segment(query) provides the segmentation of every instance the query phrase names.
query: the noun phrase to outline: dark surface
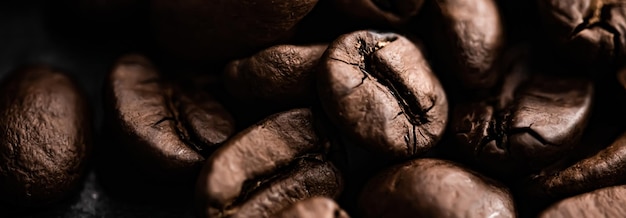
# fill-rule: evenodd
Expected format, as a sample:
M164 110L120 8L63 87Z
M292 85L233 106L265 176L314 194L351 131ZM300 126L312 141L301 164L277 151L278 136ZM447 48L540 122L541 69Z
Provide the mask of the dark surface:
M113 26L95 23L75 16L62 9L66 8L58 5L58 1L48 4L30 0L17 3L0 2L0 77L4 78L12 70L25 63L44 63L60 69L74 77L86 92L88 100L95 112L95 132L99 135L102 118L101 96L102 80L116 58L124 52L139 49L150 43L150 39L134 40L141 37L141 27ZM90 166L90 173L79 193L75 193L69 199L54 206L50 209L30 209L16 217L193 217L191 198L172 198L162 197L158 198L148 195L143 196L132 190L115 194L109 191L115 189L114 184L106 188ZM6 215L6 209L0 208L0 217L12 217ZM104 143L99 143L102 137L96 137L96 147Z

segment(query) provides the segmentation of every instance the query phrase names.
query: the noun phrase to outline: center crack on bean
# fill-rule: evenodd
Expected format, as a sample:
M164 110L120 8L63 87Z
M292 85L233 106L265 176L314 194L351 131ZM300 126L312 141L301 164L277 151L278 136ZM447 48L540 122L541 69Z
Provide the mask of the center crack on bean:
M180 101L174 96L174 92L171 87L167 88L164 94L167 104L166 107L168 111L173 117L166 117L161 120L172 120L174 123L174 129L178 137L185 145L204 156L204 149L199 145L204 144L198 140L193 140L194 138L185 127L181 121L180 108Z
M432 96L428 96L428 97L432 104L423 109L419 101L415 99L407 85L397 81L399 80L397 73L391 72L388 66L380 66L380 63L372 64L372 59L375 53L390 43L393 43L398 37L388 37L378 42L373 47L368 45L364 39L358 39L359 45L358 49L359 53L362 58L362 62L359 66L361 72L365 75L363 79L368 78L373 78L385 86L394 97L399 105L400 105L403 113L413 126L418 126L430 122L430 121L426 115L435 105L436 99Z
M622 7L626 6L626 2L618 0L592 0L589 7L586 12L586 16L583 18L583 22L576 26L570 35L570 38L574 38L581 32L586 29L595 27L599 27L613 35L613 39L614 47L613 49L621 47L621 42L619 39L621 35L617 29L606 22L606 19L610 17L610 10L614 7ZM616 59L618 55L614 51L612 59Z
M236 213L237 213L239 207L243 204L252 196L256 193L263 190L261 188L265 187L273 181L277 179L285 176L285 172L289 172L294 170L304 161L313 161L322 163L325 161L322 154L318 153L312 153L310 154L305 154L296 158L285 166L279 168L273 173L255 178L251 178L245 181L242 186L241 192L238 197L231 202L221 206L217 205L212 205L216 208L219 209L220 213L227 215L224 217L228 217ZM340 178L336 178L337 180Z
M478 151L482 151L487 145L491 140L495 141L497 147L503 150L510 155L510 149L511 145L507 138L513 135L527 133L544 145L553 145L555 144L548 141L540 134L533 129L532 128L532 124L527 127L521 127L509 128L507 127L511 121L510 119L513 103L508 103L510 104L504 106L504 108L493 107L497 109L494 114L488 122L487 134L480 142Z

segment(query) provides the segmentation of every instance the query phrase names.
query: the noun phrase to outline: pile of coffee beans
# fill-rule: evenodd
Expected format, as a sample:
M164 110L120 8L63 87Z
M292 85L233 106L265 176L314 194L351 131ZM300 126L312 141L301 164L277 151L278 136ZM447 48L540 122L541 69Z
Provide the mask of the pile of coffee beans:
M0 217L29 215L30 211L59 207L64 200L77 195L89 173L94 171L107 190L127 196L164 196L171 201L191 202L192 214L202 217L626 217L626 23L626 0L546 0L524 1L500 0L161 0L62 0L50 5L52 27L59 27L62 36L81 33L85 40L113 42L111 59L98 87L102 94L93 100L85 94L86 87L57 65L38 63L16 66L0 83Z

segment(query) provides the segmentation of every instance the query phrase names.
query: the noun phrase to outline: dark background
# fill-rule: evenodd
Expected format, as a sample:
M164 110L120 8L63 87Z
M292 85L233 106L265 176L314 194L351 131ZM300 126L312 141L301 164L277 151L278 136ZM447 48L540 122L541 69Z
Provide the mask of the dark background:
M98 146L106 146L100 138L102 116L101 101L101 90L104 77L117 57L124 53L143 50L151 44L151 39L146 37L147 33L145 22L148 17L140 13L114 15L119 19L114 22L103 22L78 13L62 1L43 1L23 0L21 1L0 1L0 79L4 77L17 67L29 64L46 64L70 74L86 92L94 112L96 140ZM94 171L95 167L92 162L88 175L80 192L65 201L46 208L18 212L19 217L193 217L191 200L157 195L141 195L127 189L122 193L115 193L108 191L113 188L104 184ZM8 209L0 209L0 217L7 217ZM152 191L158 194L158 189Z

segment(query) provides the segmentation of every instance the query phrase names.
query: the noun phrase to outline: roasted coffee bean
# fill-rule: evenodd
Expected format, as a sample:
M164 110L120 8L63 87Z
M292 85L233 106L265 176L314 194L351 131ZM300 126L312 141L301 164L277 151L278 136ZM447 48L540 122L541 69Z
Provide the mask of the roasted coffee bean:
M407 22L419 12L425 0L337 0L333 2L338 9L359 19L375 23L389 25L400 25Z
M526 185L526 193L536 199L544 199L549 198L556 199L573 196L601 188L610 186L626 184L626 133L624 133L614 142L609 146L604 149L565 168L547 170L543 171L536 175L533 175Z
M602 217L626 217L626 186L615 186L613 187L605 188L566 199L552 206L541 213L540 218L579 217L589 218Z
M278 213L275 217L286 218L349 218L346 212L341 209L334 200L324 197L315 197L297 202L292 205L286 209Z
M547 31L543 38L548 38L559 47L563 54L578 62L590 64L595 63L599 63L603 64L610 63L621 62L626 52L626 2L622 0L537 0L539 9L542 16L544 26Z
M515 217L516 213L511 195L506 187L497 182L452 162L438 159L415 159L385 170L370 180L363 190L359 200L359 204L364 217Z
M387 157L403 159L423 154L436 144L441 137L447 122L448 104L443 88L430 69L419 48L404 37L396 34L365 31L358 31L341 36L330 45L321 62L320 72L318 74L318 91L324 109L331 120L345 133L364 146Z
M185 92L174 84L166 83L148 59L139 55L126 55L119 59L105 81L105 106L106 126L118 147L112 148L116 154L128 155L131 162L149 175L158 177L164 180L180 180L180 176L190 178L199 171L207 155L230 136L234 131L234 123L228 112L207 93L198 92L191 94Z
M325 141L317 135L313 127L313 115L309 109L295 109L273 115L237 134L215 152L206 162L198 179L196 190L196 198L198 214L203 217L267 217L280 211L296 201L316 196L322 196L334 198L341 192L343 183L338 170L329 162L324 160L322 154L328 145Z
M585 127L590 114L593 95L593 84L587 80L574 78L560 78L539 73L539 69L534 69L527 61L528 56L522 55L511 67L497 95L482 100L463 103L456 106L453 112L451 126L463 153L479 164L491 173L499 174L503 177L526 174L549 164L568 152L578 142Z
M256 107L278 107L292 107L311 103L316 95L314 84L314 74L318 63L327 46L323 44L317 44L315 45L277 45L264 50L248 58L232 61L226 66L224 74L224 85L229 93L240 102L254 102Z
M66 197L79 188L85 172L87 158L91 150L91 118L85 95L75 82L62 72L47 66L40 65L20 68L14 72L0 84L0 194L1 206L34 207L44 206L58 201Z
M317 0L287 0L217 1L208 0L200 1L193 1L187 0L183 1L153 0L152 5L152 18L157 38L161 45L170 51L185 58L197 60L208 60L221 59L226 60L236 57L242 57L264 46L268 46L290 36L298 23L317 4Z
M502 52L505 39L501 18L494 0L431 0L425 2L423 10L424 16L419 18L429 25L423 28L426 44L433 46L428 48L434 55L436 66L442 69L441 75L454 78L462 86L469 89L486 89L495 85L500 76L497 71L493 69L498 58Z

